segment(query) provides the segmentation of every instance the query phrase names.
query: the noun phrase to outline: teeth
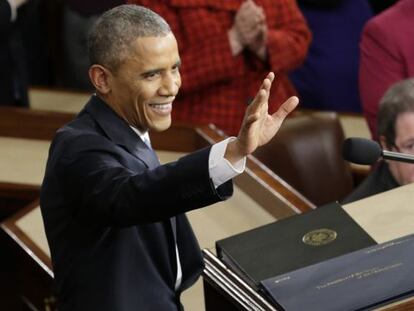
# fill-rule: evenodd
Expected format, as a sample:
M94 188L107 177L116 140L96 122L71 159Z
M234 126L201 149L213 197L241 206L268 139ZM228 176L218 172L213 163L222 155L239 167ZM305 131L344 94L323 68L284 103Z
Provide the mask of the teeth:
M168 104L151 104L151 108L152 107L159 110L170 110L172 108L172 104L170 103Z

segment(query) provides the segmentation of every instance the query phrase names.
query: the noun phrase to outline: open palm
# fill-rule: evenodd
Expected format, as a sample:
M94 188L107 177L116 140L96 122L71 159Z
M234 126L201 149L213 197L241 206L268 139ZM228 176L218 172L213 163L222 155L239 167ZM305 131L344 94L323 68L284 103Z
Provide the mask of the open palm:
M275 113L271 115L268 112L268 103L271 85L274 79L274 75L271 71L264 80L260 89L252 103L246 110L245 116L238 137L241 148L246 155L254 152L259 147L269 142L275 135L278 131L287 115L298 105L298 97L291 97L283 103Z

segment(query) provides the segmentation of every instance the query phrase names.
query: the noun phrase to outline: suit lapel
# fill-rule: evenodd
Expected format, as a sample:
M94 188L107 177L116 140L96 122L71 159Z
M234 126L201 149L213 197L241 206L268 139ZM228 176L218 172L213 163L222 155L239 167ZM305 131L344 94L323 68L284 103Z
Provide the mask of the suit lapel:
M128 150L133 155L145 163L146 166L150 169L158 167L160 163L153 149L147 146L135 132L130 127L126 122L122 119L102 100L94 94L84 108L99 125L109 139L118 145L122 146ZM175 250L175 246L177 241L176 232L176 221L174 216L171 219L163 221L169 241L169 254L172 265L173 272L176 276L177 270L177 266Z
M93 118L97 122L108 138L116 144L122 146L126 149L133 155L143 161L147 167L151 169L156 167L160 164L154 151L145 144L141 139L130 127L125 121L121 118L102 100L98 96L93 95L85 107L85 109Z

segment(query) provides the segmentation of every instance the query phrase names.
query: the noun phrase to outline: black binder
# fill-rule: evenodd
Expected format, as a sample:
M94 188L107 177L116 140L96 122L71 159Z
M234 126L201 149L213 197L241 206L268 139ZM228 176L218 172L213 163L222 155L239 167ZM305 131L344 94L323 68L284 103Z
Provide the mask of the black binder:
M216 242L217 255L242 278L257 290L260 281L273 277L313 264L369 246L377 244L342 208L338 203L331 203L309 212L280 220L275 222ZM312 241L312 231L314 234L314 241Z
M414 291L414 236L412 235L369 247L334 258L288 273L262 281L262 285L273 301L285 310L294 311L300 311L304 310L311 311L334 311L371 309L412 295Z

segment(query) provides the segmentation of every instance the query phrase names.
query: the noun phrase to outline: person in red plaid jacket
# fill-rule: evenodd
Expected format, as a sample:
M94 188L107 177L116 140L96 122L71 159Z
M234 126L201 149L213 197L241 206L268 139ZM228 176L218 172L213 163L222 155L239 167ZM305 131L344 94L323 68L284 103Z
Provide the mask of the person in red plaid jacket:
M274 113L285 98L297 94L287 77L287 73L299 66L304 59L311 39L311 35L306 23L294 0L132 0L127 2L148 7L164 17L171 27L178 41L182 63L180 70L183 84L174 105L173 120L200 124L213 123L230 135L237 134L244 115L245 105L249 104L256 93L261 81L269 71L275 71L277 82L269 100L269 111Z

